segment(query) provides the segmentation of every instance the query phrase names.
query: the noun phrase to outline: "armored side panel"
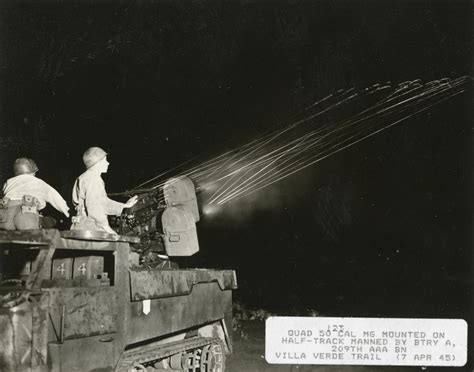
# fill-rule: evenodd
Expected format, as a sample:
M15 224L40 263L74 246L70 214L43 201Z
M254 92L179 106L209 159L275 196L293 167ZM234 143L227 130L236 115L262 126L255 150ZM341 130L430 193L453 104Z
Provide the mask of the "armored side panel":
M180 176L182 177L173 178L166 181L163 187L163 193L166 205L170 207L180 206L192 213L195 222L198 222L200 218L199 213L198 206L196 198L195 190L193 182L188 178L184 176Z
M127 331L127 342L131 344L142 342L147 339L173 334L218 321L222 321L222 327L225 331L227 345L231 349L231 332L232 290L237 287L235 272L230 270L225 271L194 269L181 270L163 269L159 270L136 271L130 269L130 326Z
M199 247L196 227L192 213L188 210L181 207L170 207L165 210L162 215L162 222L164 238L163 239L166 251L169 256L190 256L199 251Z

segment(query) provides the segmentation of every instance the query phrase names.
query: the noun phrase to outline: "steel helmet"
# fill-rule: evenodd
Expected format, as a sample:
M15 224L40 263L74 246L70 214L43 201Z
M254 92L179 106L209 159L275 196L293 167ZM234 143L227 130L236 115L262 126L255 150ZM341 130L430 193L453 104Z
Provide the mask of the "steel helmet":
M39 169L33 159L23 157L19 158L14 161L13 168L15 176L21 175L24 174L28 174L37 172Z
M84 152L83 157L83 161L87 169L91 167L96 164L107 156L107 154L102 148L98 147L90 147Z

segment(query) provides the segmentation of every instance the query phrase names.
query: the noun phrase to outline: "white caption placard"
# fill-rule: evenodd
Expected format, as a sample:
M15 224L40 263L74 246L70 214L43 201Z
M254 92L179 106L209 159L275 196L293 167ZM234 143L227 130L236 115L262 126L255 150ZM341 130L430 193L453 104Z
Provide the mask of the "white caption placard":
M283 364L383 365L426 366L464 366L467 361L467 322L461 319L415 319L393 318L347 318L325 317L269 317L266 322L266 342L265 357L268 363Z

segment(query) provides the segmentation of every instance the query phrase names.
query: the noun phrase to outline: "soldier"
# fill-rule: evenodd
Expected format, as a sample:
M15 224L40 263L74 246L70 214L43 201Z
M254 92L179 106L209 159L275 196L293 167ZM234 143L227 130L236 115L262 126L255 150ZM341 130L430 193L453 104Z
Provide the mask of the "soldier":
M3 188L3 198L0 202L0 229L9 230L19 230L38 229L42 227L53 227L51 226L45 226L47 220L40 215L39 211L43 209L48 203L69 218L69 208L66 202L56 190L42 180L36 177L36 173L38 168L34 160L22 157L15 160L13 167L15 176L7 180ZM55 221L51 217L48 221Z
M118 234L109 226L107 215L120 215L123 209L132 207L138 201L136 196L131 198L125 203L116 202L108 198L103 180L100 175L107 172L109 164L107 160L107 154L101 147L91 147L84 152L83 157L83 161L87 170L76 179L73 189L72 198L76 209L77 215L73 219L71 230L93 230L106 232L112 234Z

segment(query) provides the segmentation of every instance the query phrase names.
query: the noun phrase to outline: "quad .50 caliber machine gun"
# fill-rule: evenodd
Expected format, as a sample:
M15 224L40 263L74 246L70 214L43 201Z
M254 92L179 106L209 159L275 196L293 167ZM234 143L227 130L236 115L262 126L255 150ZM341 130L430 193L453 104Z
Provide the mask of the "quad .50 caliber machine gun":
M196 228L196 224L200 218L198 205L194 185L189 178L182 176L167 180L162 187L143 190L137 190L133 192L127 192L123 194L139 193L138 201L135 206L129 209L120 216L116 222L118 230L122 235L132 235L140 237L140 243L134 245L134 249L141 254L141 259L146 262L153 258L160 257L190 256L199 251L199 246Z

